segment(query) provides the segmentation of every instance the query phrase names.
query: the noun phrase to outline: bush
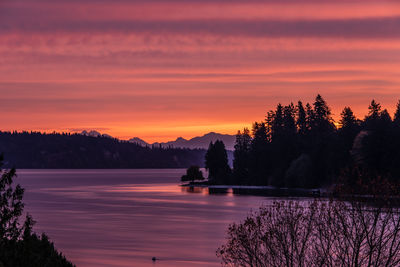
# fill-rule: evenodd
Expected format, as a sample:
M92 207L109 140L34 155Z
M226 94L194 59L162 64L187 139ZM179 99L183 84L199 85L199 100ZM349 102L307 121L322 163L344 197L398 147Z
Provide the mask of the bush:
M379 205L371 206L367 203L360 201L348 201L335 200L329 201L316 200L308 203L292 202L276 202L270 207L261 207L258 212L251 213L243 223L230 225L226 244L217 249L217 254L222 260L223 265L228 266L380 266L400 266L400 219L399 208L394 207L386 201L379 202Z
M187 169L186 174L181 177L181 181L191 181L193 182L195 180L204 180L204 178L202 172L199 167L200 166L192 166Z

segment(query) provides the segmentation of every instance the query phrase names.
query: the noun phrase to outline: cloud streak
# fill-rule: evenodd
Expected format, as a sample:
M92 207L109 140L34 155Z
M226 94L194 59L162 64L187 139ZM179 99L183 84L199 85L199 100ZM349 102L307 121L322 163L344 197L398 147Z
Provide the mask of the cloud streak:
M53 21L50 23L37 23L37 21L24 21L11 19L0 25L0 32L5 33L19 32L24 33L71 32L104 33L125 33L130 34L134 33L145 34L206 34L228 36L259 37L294 37L298 38L309 37L315 37L330 38L334 37L343 38L363 38L367 39L374 38L400 38L400 17L393 17L391 18L378 18L343 20L284 21L262 20L207 20L209 21L197 20L162 21L101 21L97 22L87 21Z
M6 0L0 2L0 112L1 130L67 129L87 127L108 129L108 133L118 137L139 136L154 141L150 137L159 136L168 139L181 135L189 137L215 130L233 134L242 126L248 126L253 120L263 120L266 112L279 102L283 104L300 99L310 102L318 92L327 98L336 119L344 105L353 106L358 116L364 116L371 97L376 97L391 113L400 94L400 3L396 1L359 0L321 1L270 0L266 1L208 0L143 1L107 0L70 0L50 1Z

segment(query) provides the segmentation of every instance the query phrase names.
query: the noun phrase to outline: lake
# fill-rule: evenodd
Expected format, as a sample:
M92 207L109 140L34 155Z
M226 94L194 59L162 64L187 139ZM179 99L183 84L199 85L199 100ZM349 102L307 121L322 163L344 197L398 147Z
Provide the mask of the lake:
M24 199L26 204L25 211L29 212L37 222L34 229L37 233L45 232L65 256L79 267L124 266L220 266L220 261L215 255L216 249L223 244L229 223L242 221L251 209L256 210L260 205L271 203L274 199L270 197L228 194L209 194L207 188L191 190L180 186L180 176L186 172L182 169L152 169L150 170L19 170L16 181L26 189ZM151 258L156 256L160 260L153 263Z

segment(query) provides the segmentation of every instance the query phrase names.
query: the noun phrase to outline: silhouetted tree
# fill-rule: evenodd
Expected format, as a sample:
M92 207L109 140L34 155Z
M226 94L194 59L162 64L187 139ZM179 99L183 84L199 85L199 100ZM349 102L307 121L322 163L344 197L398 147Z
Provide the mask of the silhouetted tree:
M24 191L19 184L14 186L13 183L13 179L16 175L16 169L11 169L7 171L1 171L1 168L3 164L3 157L4 156L0 155L0 171L1 176L0 181L0 236L1 240L12 240L16 241L20 236L21 232L21 228L19 226L19 218L22 214L24 206L22 200Z
M306 121L307 127L310 131L313 128L314 124L315 117L315 113L312 107L308 102L306 105Z
M276 186L285 186L285 182L283 178L287 169L288 169L290 164L298 155L298 141L296 137L297 133L295 115L296 117L296 111L292 103L288 105L283 107L282 116L282 120L280 128L279 133L272 136L270 143L270 147L269 152L271 155L269 158L269 162L270 166L274 166L270 172L270 184ZM276 112L278 114L279 105ZM274 125L275 121L272 122Z
M20 226L20 218L23 212L24 205L22 201L24 190L19 184L14 185L13 180L16 176L16 169L2 170L3 162L3 157L0 155L0 266L25 267L41 267L45 266L64 267L74 267L71 263L66 260L64 256L55 249L53 244L49 241L47 236L43 234L39 238L32 230L34 222L31 216L27 214L24 224Z
M236 136L236 141L234 154L233 167L233 176L235 184L248 183L250 179L249 174L250 176L249 169L250 152L251 146L251 138L249 130L246 127L241 134L239 130Z
M362 159L359 163L360 167L366 171L376 176L381 175L385 177L392 176L396 177L400 172L398 165L398 160L400 160L399 153L399 147L398 136L396 136L396 132L389 114L386 109L382 110L381 105L373 100L369 108L369 113L364 122L364 129L365 135L361 141L361 147L359 150Z
M374 100L372 100L370 106L368 108L369 110L368 117L371 117L373 119L377 119L380 115L381 109L381 105Z
M296 135L297 131L296 126L296 117L295 119L296 110L292 102L290 105L284 107L283 112L283 122L284 132L285 138L292 138Z
M352 164L351 150L353 146L355 138L359 133L361 131L360 122L355 116L353 112L350 107L345 107L341 113L341 118L339 122L340 127L338 132L337 141L337 152L335 152L339 155L337 158L340 167L339 168L343 169Z
M300 101L298 101L297 110L297 119L296 123L299 134L303 135L307 133L308 128L307 127L307 115L302 102Z
M341 115L341 119L339 122L340 128L339 132L341 135L342 140L345 144L345 145L344 149L348 152L351 148L353 144L355 138L358 133L359 133L360 129L360 122L355 116L353 112L350 107L345 107L342 112Z
M313 105L314 105L314 114L313 125L312 130L319 132L317 133L330 132L334 129L333 120L331 116L331 112L325 100L318 94Z
M397 103L396 107L396 111L395 112L393 121L396 127L400 127L400 99Z
M350 107L345 107L342 112L341 115L341 120L339 121L340 127L342 130L346 129L351 129L358 126L358 123L356 117L355 117L353 112Z
M271 125L262 122L258 123L256 121L253 125L252 132L253 138L251 143L250 156L250 160L249 169L250 175L249 184L255 184L253 185L262 184L266 184L268 181L268 174L271 154L268 152L271 136L267 131L267 129L271 129Z
M225 146L223 142L217 139L214 144L211 142L208 150L205 157L205 166L209 173L209 177L208 178L211 183L218 184L227 184L231 183L231 170L228 164L227 152L226 151Z
M364 126L366 130L375 130L379 127L381 115L381 105L374 100L372 100L368 108L368 114L365 118L364 122Z
M282 136L285 129L284 126L284 117L283 108L281 104L278 104L276 108L276 111L271 111L271 126L270 124L271 132L271 138L272 140L280 138Z
M292 103L286 106L278 104L275 110L268 111L264 122L253 124L251 144L249 154L249 162L236 160L234 172L239 174L236 170L248 170L249 175L235 175L237 183L270 185L292 187L309 187L314 188L334 183L336 178L344 171L355 168L364 168L377 175L392 176L392 179L400 180L400 170L400 139L400 126L396 127L400 112L400 103L399 101L395 115L396 122L393 122L387 110L382 110L380 104L373 100L370 105L368 114L363 121L357 119L350 107L345 107L342 112L338 130L332 118L330 109L326 101L318 94L312 107L308 102L305 107L300 100L296 109ZM238 160L243 153L242 146L237 146L235 156ZM236 142L241 142L241 135Z
M256 212L251 213L243 222L231 224L228 229L226 243L217 250L217 256L221 258L223 266L236 266L240 267L267 266L275 267L286 266L290 267L301 266L319 266L323 267L334 266L398 266L400 262L400 218L397 207L390 204L390 202L380 200L373 206L361 201L354 199L350 201L332 200L328 202L317 200L307 203L298 201L282 202L276 202L271 206L263 206Z
M189 181L193 182L196 180L204 180L203 174L199 167L200 166L192 166L187 169L186 174L181 177L181 181Z

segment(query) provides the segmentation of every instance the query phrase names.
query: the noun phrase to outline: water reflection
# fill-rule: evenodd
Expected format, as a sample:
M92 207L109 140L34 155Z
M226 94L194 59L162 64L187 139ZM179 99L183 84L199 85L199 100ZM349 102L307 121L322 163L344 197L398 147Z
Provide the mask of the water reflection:
M194 193L208 195L218 194L220 195L233 196L233 189L231 188L213 188L205 187L187 186L182 186L181 189L182 187L181 191L187 193Z
M208 187L200 186L185 186L187 185L181 187L181 191L187 193L199 193L207 195L211 195L216 194L229 196L238 195L258 196L273 197L308 197L306 198L320 196L320 192L316 190L299 189L287 188L275 188L264 186L256 187L258 186L235 186L231 187L219 186L212 186Z
M27 212L33 215L37 223L35 228L37 232L45 231L64 254L78 266L83 267L140 266L212 266L221 266L215 255L216 248L224 242L225 232L230 222L243 220L251 209L257 209L260 205L273 200L273 198L254 196L235 195L232 189L189 187L179 186L179 179L186 170L43 170L37 171L23 170L18 172L17 182L26 188L25 199ZM160 261L152 263L151 257L158 257Z

